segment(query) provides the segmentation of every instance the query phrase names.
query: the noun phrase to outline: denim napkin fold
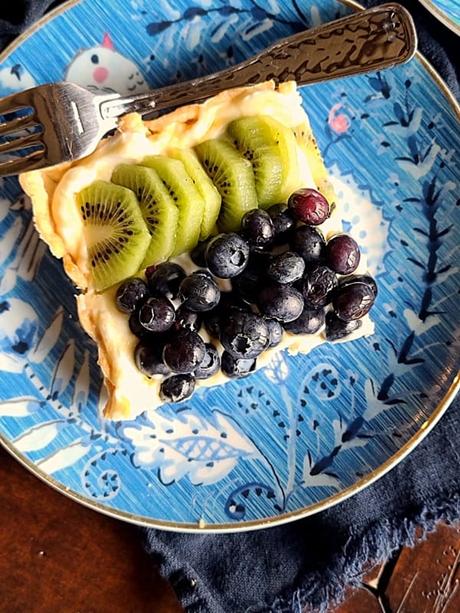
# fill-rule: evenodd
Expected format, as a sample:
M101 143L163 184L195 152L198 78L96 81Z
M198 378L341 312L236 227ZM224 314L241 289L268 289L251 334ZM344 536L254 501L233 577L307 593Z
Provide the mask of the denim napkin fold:
M425 441L420 444L413 453L379 481L353 497L330 509L312 517L282 526L254 532L223 535L182 535L153 530L144 531L148 551L159 565L162 574L170 580L187 613L300 613L305 605L316 611L325 611L342 596L347 585L358 584L367 563L381 561L402 545L414 544L418 527L424 535L440 520L452 522L460 519L460 402L458 398ZM460 39L438 22L415 0L399 0L413 13L419 34L419 48L443 77L456 97L460 98L458 50ZM0 49L48 10L60 3L49 0L24 0L0 7ZM373 7L381 2L371 0L362 4Z

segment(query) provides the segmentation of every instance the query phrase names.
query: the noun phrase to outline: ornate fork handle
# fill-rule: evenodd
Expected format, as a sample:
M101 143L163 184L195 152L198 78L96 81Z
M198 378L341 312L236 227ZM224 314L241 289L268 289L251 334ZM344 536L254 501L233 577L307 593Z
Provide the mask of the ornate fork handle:
M138 96L135 100L123 98L102 103L101 110L104 117L114 117L133 110L144 112L158 111L200 101L229 88L248 85L272 79L276 82L294 80L300 85L382 69L409 60L416 51L417 39L411 15L399 4L385 4L285 38L250 59L232 67L210 75L155 90L147 95Z

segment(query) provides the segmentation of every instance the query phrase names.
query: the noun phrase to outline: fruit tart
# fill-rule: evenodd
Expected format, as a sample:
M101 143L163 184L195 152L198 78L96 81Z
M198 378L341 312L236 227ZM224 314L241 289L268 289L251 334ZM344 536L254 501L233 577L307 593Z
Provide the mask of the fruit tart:
M355 240L342 232L340 209L294 83L266 83L225 91L201 104L190 105L148 122L135 113L122 117L116 134L102 141L95 152L83 160L23 174L19 181L32 202L36 228L79 290L77 301L80 323L97 344L100 364L108 394L105 416L112 419L129 419L160 404L185 400L200 386L218 385L249 374L271 361L275 352L306 353L323 342L349 340L372 333L374 327L368 315L377 295L377 285L367 273L365 261Z

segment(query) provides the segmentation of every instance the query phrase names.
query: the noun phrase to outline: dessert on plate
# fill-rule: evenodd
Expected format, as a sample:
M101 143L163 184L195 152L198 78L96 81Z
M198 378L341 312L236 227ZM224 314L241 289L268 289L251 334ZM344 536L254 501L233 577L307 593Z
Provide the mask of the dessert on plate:
M103 140L93 154L77 162L25 173L19 178L23 189L31 197L36 228L55 256L63 259L64 269L80 291L76 299L81 325L98 345L99 360L108 394L105 416L112 419L130 419L149 408L189 398L197 387L221 384L249 374L268 363L276 352L306 353L323 342L354 339L374 331L368 313L377 295L377 286L368 273L356 240L342 232L340 210L295 84L270 82L225 91L201 104L190 105L148 122L135 113L121 118L117 133Z

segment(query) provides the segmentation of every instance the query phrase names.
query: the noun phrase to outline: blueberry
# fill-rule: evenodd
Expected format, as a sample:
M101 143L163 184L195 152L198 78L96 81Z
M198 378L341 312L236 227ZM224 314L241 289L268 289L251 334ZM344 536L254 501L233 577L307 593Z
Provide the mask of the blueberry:
M212 309L218 304L220 297L220 291L218 286L212 277L203 271L196 271L183 280L180 286L180 295L187 309L198 312L208 311Z
M369 275L350 275L352 276L341 278L339 285L340 288L348 286L357 283L361 283L369 286L372 290L376 297L378 293L378 288L375 279Z
M283 335L283 328L278 320L266 318L265 320L267 324L269 331L269 348L275 347L281 342Z
M205 355L205 344L202 338L195 332L189 331L185 331L178 334L173 338L166 342L163 352L163 361L173 372L182 374L194 372L201 363Z
M162 383L160 389L160 396L163 401L170 402L179 402L188 398L192 395L195 388L195 378L189 374L179 374L166 378Z
M197 266L202 267L200 268L206 267L206 263L205 254L208 243L208 241L203 241L198 243L194 249L190 252L190 256L193 263Z
M270 341L269 329L265 320L261 317L253 313L244 312L235 310L230 313L226 319L221 321L220 338L222 344L226 350L236 357L241 358L255 358L267 348Z
M232 279L232 288L242 299L249 303L255 303L260 289L260 273L256 271L252 267L248 266L241 274Z
M150 297L140 308L138 314L139 323L149 332L163 332L169 329L175 321L175 312L174 307L168 299L164 297Z
M256 369L256 359L235 358L231 353L224 351L222 355L221 363L221 367L223 374L230 378L240 378L248 375Z
M328 241L326 248L326 255L328 266L337 273L347 275L353 273L359 265L360 259L360 254L359 247L355 240L349 235L342 234L334 237Z
M325 241L321 232L317 229L309 226L304 225L298 227L294 232L290 244L292 249L302 257L307 264L319 262L324 255L325 245Z
M325 314L323 308L313 308L305 307L300 316L295 320L284 325L285 330L293 334L314 334L320 330L323 326L325 321Z
M129 327L132 333L138 338L142 340L147 340L152 337L153 337L153 333L148 331L139 321L139 310L137 310L131 314L129 318Z
M133 313L136 309L148 295L148 289L146 284L141 278L134 277L123 282L118 288L116 294L116 304L119 310L125 313Z
M335 292L332 301L334 310L338 317L345 321L359 320L366 315L374 304L376 296L372 287L362 283L353 283L340 288Z
M304 306L304 300L300 292L291 286L281 285L270 285L261 290L258 298L258 302L261 312L268 317L273 318L285 323L297 319L300 315Z
M156 375L167 375L170 371L163 362L162 357L162 343L156 343L152 342L148 344L141 342L136 346L135 353L135 362L139 370L145 375L149 377Z
M233 292L222 292L220 301L216 308L203 314L205 328L212 337L219 338L220 336L220 327L221 321L226 319L232 311L249 311L250 309L249 305L244 302L236 292L232 291Z
M298 254L288 251L278 255L274 255L271 260L267 270L267 275L270 280L282 284L288 284L293 283L298 280L303 276L305 268L305 262Z
M358 320L346 321L339 319L335 313L331 311L326 314L326 339L329 341L333 341L341 339L347 336L362 326L362 321Z
M272 257L270 253L255 250L251 252L248 264L244 271L239 275L232 279L232 286L235 292L245 301L252 304L256 302L258 294L261 289L261 280L265 275Z
M194 374L197 379L206 379L212 376L218 372L220 368L220 358L216 348L211 344L207 342L206 346L206 351L203 360L196 370Z
M206 330L210 336L219 339L220 335L220 329L222 314L219 309L214 309L204 314L204 325Z
M293 218L291 213L285 204L276 204L269 208L267 211L271 218L274 228L274 238L273 243L278 245L289 242L292 233L296 226L296 222Z
M177 330L186 329L192 331L198 332L200 330L202 323L202 315L196 312L191 311L182 304L178 309L176 313L175 328Z
M293 193L289 198L288 205L295 219L310 225L314 226L322 224L330 215L330 207L328 202L324 196L315 189L307 188L302 188Z
M179 290L179 287L186 274L182 267L177 264L170 262L164 262L157 266L153 266L146 269L146 276L149 288L153 295L161 295L171 299L177 298Z
M335 273L325 265L316 265L306 271L302 287L302 291L306 306L315 307L324 306L330 302L331 298L331 292L338 286L338 281Z
M247 265L249 257L249 246L245 240L235 233L219 234L210 241L207 247L205 255L207 267L216 276L222 278L231 278L241 273Z
M243 216L241 226L241 234L248 241L251 246L258 248L262 248L272 243L275 233L274 225L270 216L267 212L261 209L254 209L249 211Z

